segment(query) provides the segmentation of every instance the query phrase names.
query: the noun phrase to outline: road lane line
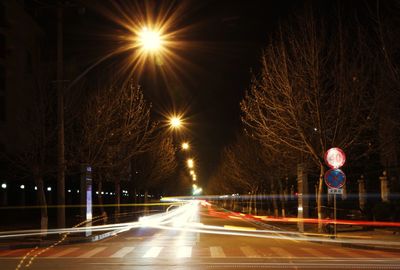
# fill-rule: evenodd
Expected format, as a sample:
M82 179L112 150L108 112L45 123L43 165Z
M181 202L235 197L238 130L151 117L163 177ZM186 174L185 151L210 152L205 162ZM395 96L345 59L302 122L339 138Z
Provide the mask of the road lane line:
M327 255L324 253L320 251L315 248L299 248L302 250L306 252L307 253L319 258L334 258L331 256Z
M240 247L241 250L246 257L251 258L257 258L261 257L254 249L248 246L244 246L246 247Z
M123 247L123 248L119 250L109 257L114 258L122 258L135 249L135 247Z
M64 256L80 249L76 247L70 247L72 248L68 248L64 250L62 250L54 254L47 256L49 257L56 258Z
M102 251L107 248L105 247L97 247L99 248L95 248L77 257L78 258L89 258Z
M293 255L286 250L282 248L278 247L270 247L270 248L273 252L281 257L286 257L290 258L294 257Z
M158 256L163 248L164 247L153 247L149 249L143 256L143 258L154 258L158 257Z
M212 246L211 248L210 246L210 251L211 257L216 258L226 258L226 256L222 248L220 247Z
M192 251L192 247L190 246L180 246L182 247L178 247L177 253L177 257L180 258L187 258L191 257Z

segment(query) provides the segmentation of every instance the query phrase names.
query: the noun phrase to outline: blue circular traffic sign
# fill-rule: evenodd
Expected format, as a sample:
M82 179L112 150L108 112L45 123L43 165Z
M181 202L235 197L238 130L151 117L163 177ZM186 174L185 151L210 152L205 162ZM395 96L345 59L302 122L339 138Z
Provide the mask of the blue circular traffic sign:
M335 188L336 189L340 188L345 184L346 178L346 177L343 171L339 169L331 169L326 172L324 177L326 185L331 188Z

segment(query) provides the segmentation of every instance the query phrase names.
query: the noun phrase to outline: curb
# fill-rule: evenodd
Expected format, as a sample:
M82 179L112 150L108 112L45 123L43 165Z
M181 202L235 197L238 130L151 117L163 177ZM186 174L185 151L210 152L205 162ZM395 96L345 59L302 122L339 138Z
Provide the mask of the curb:
M59 244L60 245L65 245L81 243L97 242L98 241L114 236L123 231L124 230L115 230L113 231L107 232L102 234L90 236L88 237L82 237L77 239L73 239L67 238L66 240ZM33 243L15 244L6 245L0 246L0 250L18 249L29 248L33 248L37 246L40 247L47 247L51 245L58 240L54 240L56 241L46 241Z
M361 245L363 244L342 243L338 243L321 241L311 239L307 241L320 244L325 244L344 247L351 248L363 249L368 250L382 250L392 252L400 252L400 248L391 247L383 246ZM281 228L265 223L267 222L251 220L250 222L262 227L267 227L275 229L281 230ZM301 234L306 237L308 236L302 233Z

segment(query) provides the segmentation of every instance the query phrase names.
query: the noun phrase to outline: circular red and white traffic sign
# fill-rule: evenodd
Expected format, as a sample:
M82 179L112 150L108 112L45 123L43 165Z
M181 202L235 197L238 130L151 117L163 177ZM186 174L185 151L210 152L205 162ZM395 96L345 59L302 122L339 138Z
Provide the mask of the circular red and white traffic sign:
M327 165L331 168L336 169L341 167L345 164L346 158L344 151L339 148L338 148L334 147L336 148L331 148L325 152L324 159Z

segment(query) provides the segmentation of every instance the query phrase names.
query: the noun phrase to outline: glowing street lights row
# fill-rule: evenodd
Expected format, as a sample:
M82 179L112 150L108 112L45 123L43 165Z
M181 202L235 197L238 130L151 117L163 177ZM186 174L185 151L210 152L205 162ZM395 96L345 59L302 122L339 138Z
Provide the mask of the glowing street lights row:
M181 129L183 125L182 116L173 115L169 117L169 125L172 130L176 130ZM193 158L188 158L186 162L187 162L187 166L190 170L189 172L192 177L193 182L197 182L197 176L195 173L194 169L195 163ZM199 188L198 188L196 184L193 184L193 192L192 190L193 195L197 195L201 193L203 189ZM183 151L188 151L190 148L190 144L187 142L182 142L181 147Z

